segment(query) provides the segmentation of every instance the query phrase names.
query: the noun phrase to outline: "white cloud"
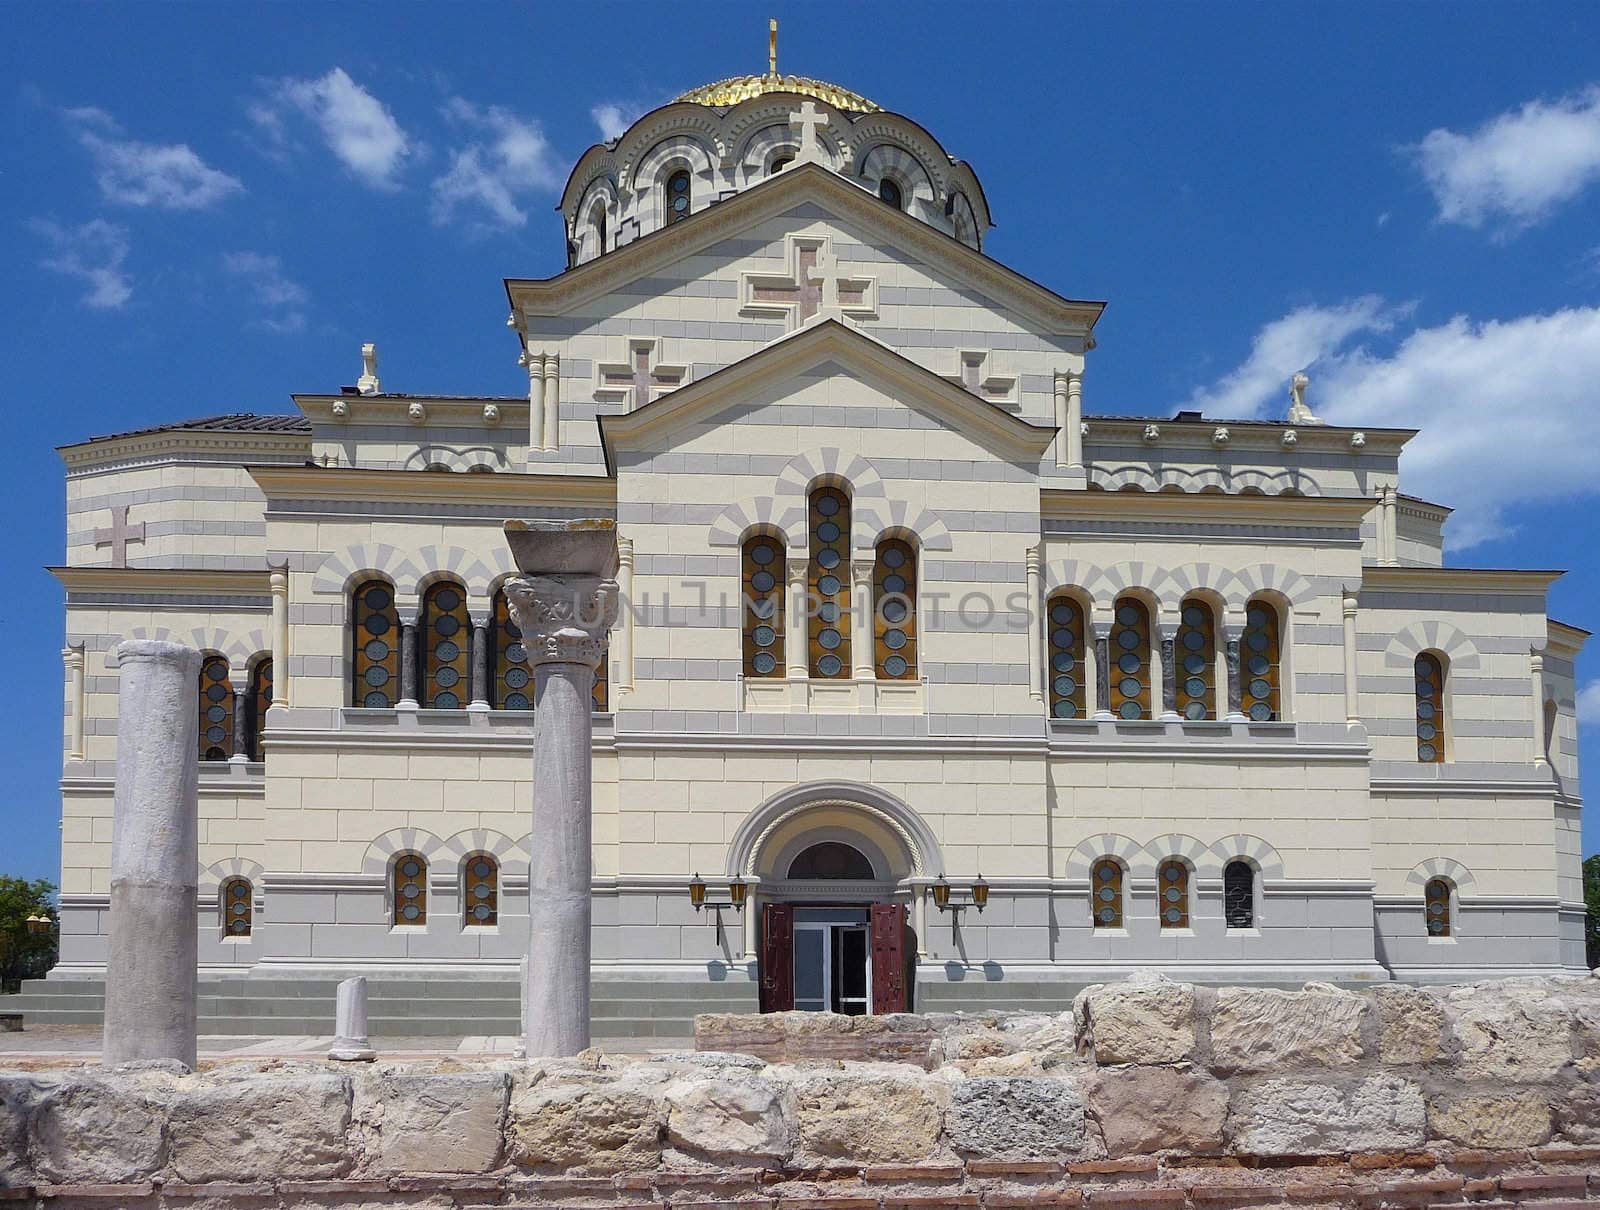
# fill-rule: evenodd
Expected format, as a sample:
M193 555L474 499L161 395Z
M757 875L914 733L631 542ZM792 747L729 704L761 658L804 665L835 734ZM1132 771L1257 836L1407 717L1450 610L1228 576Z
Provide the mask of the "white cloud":
M242 282L255 309L251 324L277 332L298 332L305 328L305 315L301 309L309 299L307 289L285 276L279 257L250 251L239 251L222 255L222 264L225 271Z
M187 144L152 144L125 138L116 121L100 109L85 107L65 111L81 145L89 151L94 161L96 181L104 197L116 203L173 210L203 209L245 189L237 178L209 166Z
M1411 151L1438 205L1441 220L1476 228L1500 219L1513 231L1541 221L1558 204L1572 199L1600 179L1600 85L1592 85L1576 94L1553 102L1534 101L1497 116L1466 135L1442 128L1431 131Z
M1576 700L1576 712L1579 723L1586 726L1600 724L1600 678L1591 681L1579 690Z
M641 112L637 106L615 102L607 102L592 107L591 115L601 134L602 139L608 141L620 137L636 119Z
M35 219L28 226L42 242L40 263L43 267L83 281L89 288L82 301L87 306L98 309L116 309L124 305L132 295L132 282L122 267L130 248L126 228L98 219L74 228L65 228L51 220Z
M1422 431L1408 445L1402 461L1402 489L1457 508L1446 534L1456 550L1511 532L1504 513L1512 507L1590 496L1599 491L1600 439L1593 421L1600 380L1600 307L1576 307L1550 313L1477 323L1461 315L1437 326L1413 330L1386 352L1348 343L1354 336L1389 331L1401 313L1370 297L1330 309L1305 308L1263 327L1247 362L1196 399L1226 399L1243 415L1280 414L1289 374L1309 367L1313 380L1309 403L1328 422L1357 426L1415 427Z
M415 147L386 106L352 79L342 68L336 67L318 79L287 79L277 82L270 101L250 106L248 113L266 139L270 150L282 155L288 140L281 113L286 108L315 122L326 145L349 170L369 186L386 189L397 188L396 176Z
M473 140L452 153L449 169L432 183L434 221L445 224L467 212L475 223L498 227L522 226L528 218L520 203L530 193L555 191L561 182L540 124L496 105L481 109L460 98L453 98L445 105L444 115Z

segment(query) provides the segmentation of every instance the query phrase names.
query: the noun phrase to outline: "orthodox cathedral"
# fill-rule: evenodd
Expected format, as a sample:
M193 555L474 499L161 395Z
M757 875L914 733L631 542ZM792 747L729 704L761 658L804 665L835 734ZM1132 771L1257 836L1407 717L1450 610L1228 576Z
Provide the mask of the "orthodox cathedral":
M580 157L559 200L568 268L549 279L508 278L507 353L527 371L527 390L510 396L412 395L385 389L370 344L356 386L293 396L294 413L216 415L66 445L65 677L61 966L23 996L39 1019L96 1021L106 949L119 641L171 637L205 652L199 688L202 1030L327 1033L336 980L359 972L373 979L373 1033L516 1033L517 967L526 947L533 701L519 634L505 602L506 519L615 519L622 606L594 694L594 991L597 1035L683 1035L694 1010L1064 1006L1078 987L1143 967L1202 982L1437 981L1582 968L1584 953L1573 661L1587 634L1545 614L1554 571L1450 568L1441 558L1446 506L1405 494L1398 471L1412 429L1343 429L1318 420L1304 376L1286 382L1283 420L1107 415L1091 406L1098 302L1060 293L986 254L992 213L977 174L922 125L841 86L778 72L774 50L767 72L696 87Z

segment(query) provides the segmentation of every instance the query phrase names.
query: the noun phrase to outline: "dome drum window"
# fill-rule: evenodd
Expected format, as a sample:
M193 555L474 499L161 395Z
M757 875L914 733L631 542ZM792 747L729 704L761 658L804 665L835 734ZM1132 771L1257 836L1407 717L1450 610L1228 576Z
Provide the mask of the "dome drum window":
M423 665L422 705L427 709L442 710L464 709L470 696L469 676L471 620L468 612L465 590L453 582L446 581L434 585L427 590L423 603L421 634Z
M1086 717L1086 682L1088 673L1085 666L1086 632L1083 610L1071 596L1059 595L1049 601L1047 611L1048 676L1050 717L1060 719L1081 719Z
M893 539L879 543L874 570L874 594L875 669L878 680L914 680L917 676L917 587L916 554L912 546L903 540Z
M851 615L849 550L850 534L850 501L837 487L823 487L810 493L810 550L808 618L808 664L810 677L825 679L845 679L851 675L850 625Z
M352 611L353 633L351 704L358 707L381 709L394 707L399 695L401 631L392 587L384 581L370 581L354 590Z
M691 175L686 169L680 169L670 174L666 183L666 209L665 224L669 226L687 218L691 212Z
M1091 872L1091 909L1093 925L1096 929L1122 928L1123 923L1123 890L1124 870L1122 864L1111 858L1102 858L1094 863Z
M1445 763L1445 673L1441 658L1425 651L1417 656L1414 665L1417 760L1422 763Z
M1160 926L1164 931L1189 928L1189 867L1182 860L1170 859L1161 863L1157 873L1158 914Z
M1149 719L1151 715L1151 657L1149 611L1142 601L1130 597L1118 599L1115 606L1114 623L1110 634L1109 707L1115 718L1123 720Z
M1176 708L1184 721L1203 721L1217 718L1215 629L1212 609L1204 601L1192 599L1183 603L1173 662Z
M233 754L235 701L229 679L229 663L226 657L214 655L203 660L199 680L198 722L198 751L202 761L228 761Z
M253 890L250 882L244 878L237 877L227 879L221 884L218 896L224 937L231 939L249 939L253 929Z
M903 190L897 182L890 178L885 177L879 181L878 192L879 198L896 209L905 210Z
M1249 603L1240 649L1241 710L1251 722L1267 722L1281 720L1280 681L1280 645L1278 610L1266 602L1257 600Z
M784 549L779 539L764 534L748 539L744 544L742 562L743 670L745 677L760 678L782 677L785 672L785 582Z
M425 926L427 922L427 861L416 853L402 853L394 861L391 874L392 910L391 922L393 926Z
M463 928L485 928L498 926L498 887L499 865L494 857L486 853L476 853L467 858L463 864L462 897Z

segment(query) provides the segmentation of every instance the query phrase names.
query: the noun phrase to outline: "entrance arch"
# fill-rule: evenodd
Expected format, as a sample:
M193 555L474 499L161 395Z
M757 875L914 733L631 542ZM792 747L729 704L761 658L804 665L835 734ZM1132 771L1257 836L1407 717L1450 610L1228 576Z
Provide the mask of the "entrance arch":
M843 780L802 783L775 794L750 813L737 830L728 848L726 871L730 877L784 880L791 860L810 844L829 841L847 843L861 851L873 865L875 880L898 884L910 879L930 878L944 867L936 839L923 819L900 799L871 785Z

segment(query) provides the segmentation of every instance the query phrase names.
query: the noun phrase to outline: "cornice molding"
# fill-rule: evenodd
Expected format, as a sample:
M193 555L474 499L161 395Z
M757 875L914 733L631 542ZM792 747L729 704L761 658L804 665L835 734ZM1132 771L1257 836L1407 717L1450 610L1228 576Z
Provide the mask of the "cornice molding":
M357 468L250 466L246 468L268 498L269 509L274 500L306 499L419 504L499 504L512 511L518 506L616 505L616 484L607 477L513 473L479 474Z
M1559 654L1576 656L1591 636L1592 632L1551 618L1547 619L1548 635L1547 641L1550 647Z
M1297 425L1284 420L1243 420L1228 418L1178 419L1159 416L1098 416L1090 414L1083 417L1089 433L1084 440L1087 459L1095 443L1110 435L1120 444L1138 445L1153 452L1183 449L1205 453L1195 460L1215 464L1218 454L1212 437L1219 427L1229 429L1228 451L1271 454L1273 461L1290 466L1297 455L1286 453L1282 445L1282 432L1293 428L1297 437L1296 452L1336 450L1354 459L1398 455L1403 446L1421 430L1396 428L1361 428L1323 424ZM1153 445L1146 445L1143 432L1152 423L1160 427L1161 439ZM1366 443L1358 449L1351 446L1351 435L1357 432L1365 433Z
M290 397L316 427L316 438L323 441L337 435L339 429L373 424L403 426L424 435L432 428L449 426L479 428L492 443L514 446L525 445L530 404L527 396L481 396L294 394ZM411 419L409 410L412 404L422 404L427 418L421 422ZM499 409L499 418L492 423L484 419L484 409L489 404ZM344 404L348 414L340 417L334 414L334 404Z
M187 594L200 593L218 595L258 596L270 593L270 569L264 565L260 570L186 569L52 566L45 568L70 592L126 592L144 594Z
M1322 526L1335 529L1359 526L1374 504L1363 496L1264 496L1237 494L1099 491L1080 488L1045 488L1041 490L1041 519L1058 520L1108 519L1185 523L1189 524L1209 522L1255 525L1286 524Z
M1550 585L1566 574L1563 570L1529 569L1484 569L1369 565L1362 567L1362 590L1383 591L1416 591L1446 593L1481 593L1487 591L1521 593L1543 597Z
M101 468L106 463L150 462L182 455L195 455L242 464L249 462L251 456L272 455L310 457L313 434L308 432L294 433L245 432L220 430L170 430L118 437L103 438L58 448L58 452L69 473Z

